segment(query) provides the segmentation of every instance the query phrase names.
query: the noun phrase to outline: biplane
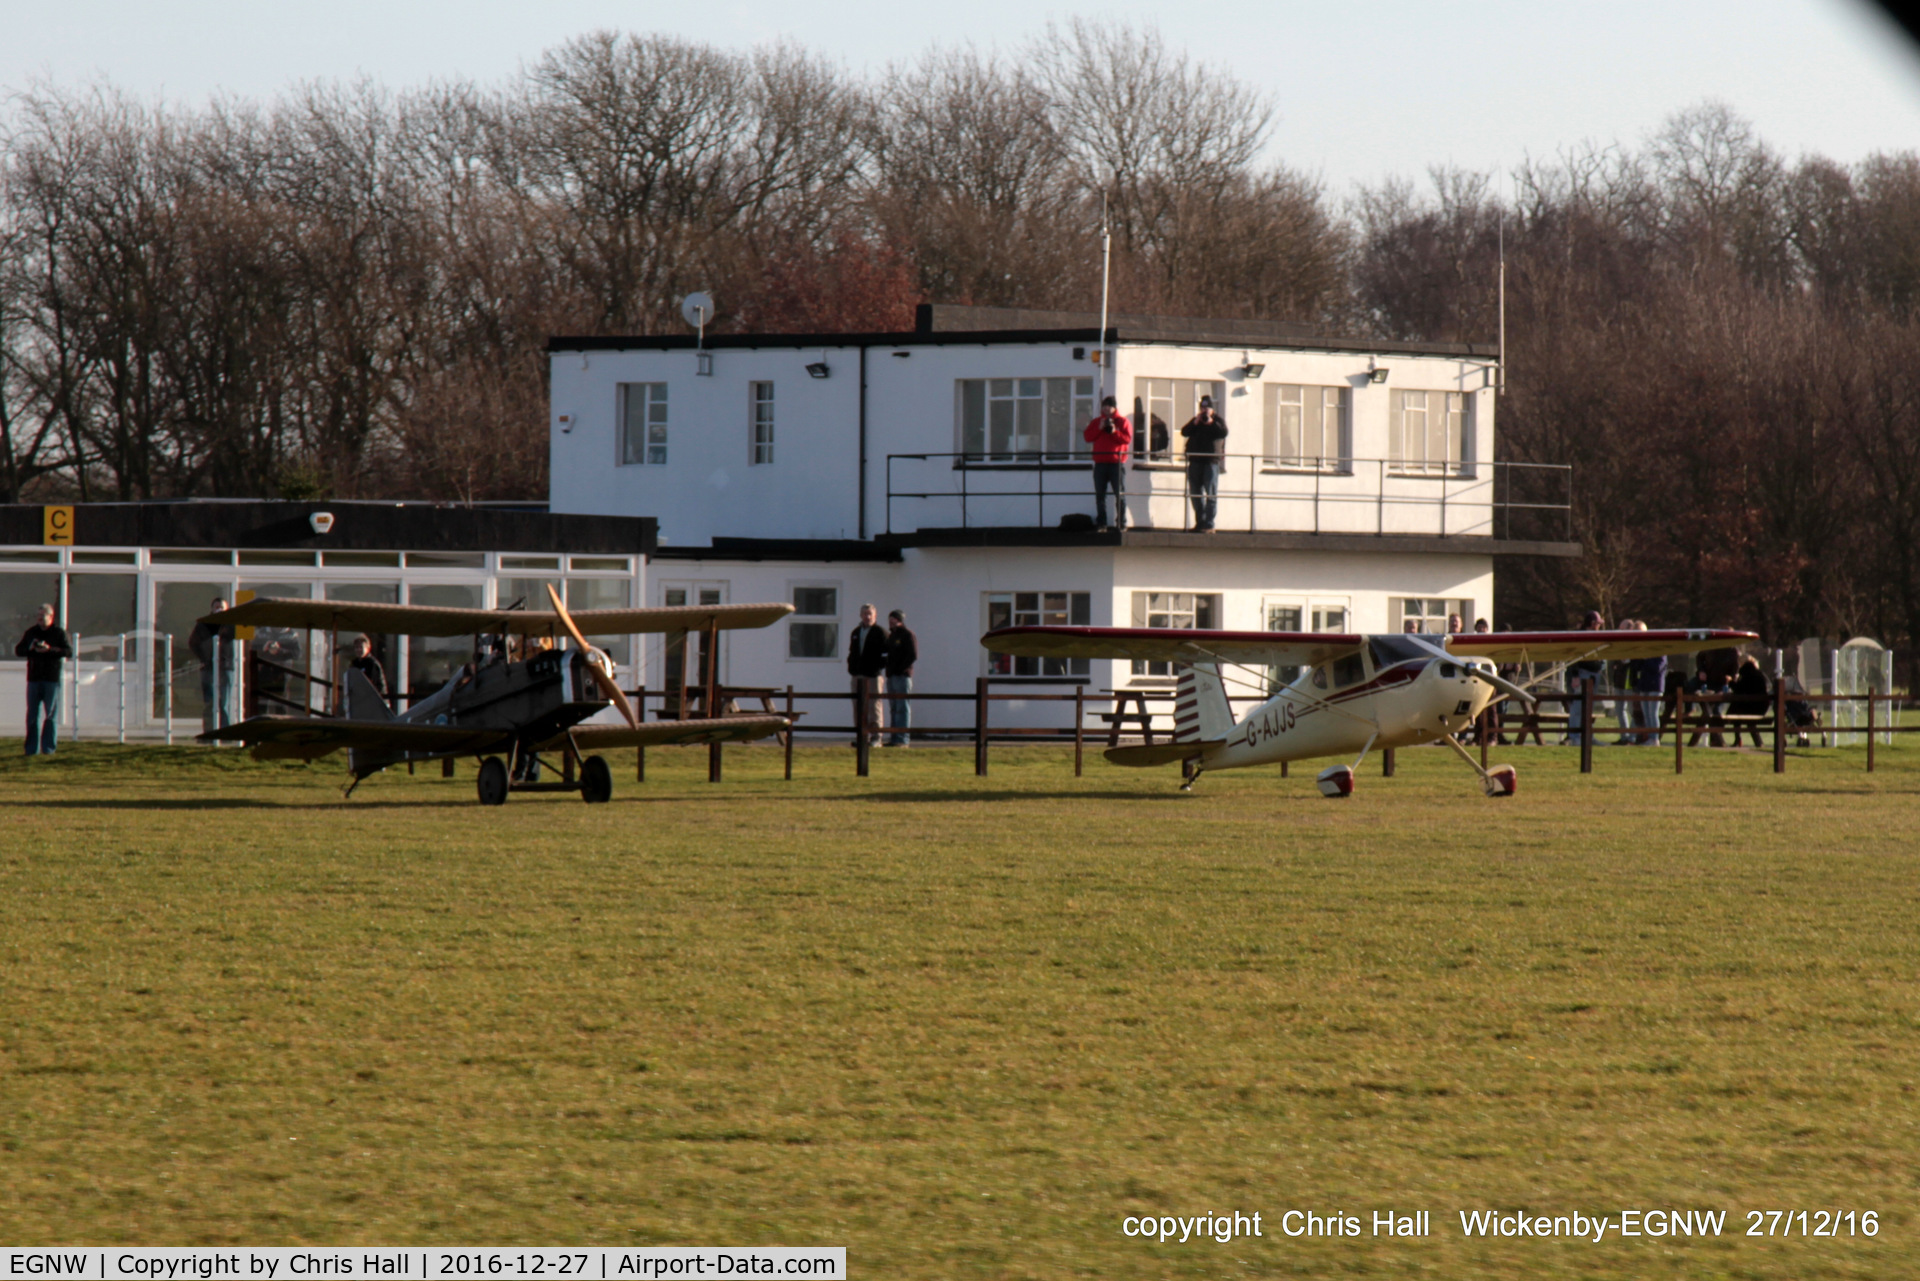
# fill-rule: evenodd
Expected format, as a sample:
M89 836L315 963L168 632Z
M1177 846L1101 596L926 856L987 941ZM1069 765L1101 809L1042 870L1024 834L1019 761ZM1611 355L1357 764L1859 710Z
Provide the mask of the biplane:
M201 621L216 627L272 627L333 632L329 652L338 655L341 632L474 638L474 658L435 692L396 715L364 672L348 666L338 682L337 716L260 715L198 736L203 741L240 741L259 759L314 760L343 749L349 754L348 797L362 780L392 764L479 756L478 798L483 805L502 805L511 791L577 790L588 804L606 802L612 793L611 769L597 751L626 747L747 741L789 731L789 719L776 715L714 715L712 687L707 689L706 717L644 722L618 686L609 655L586 640L588 635L646 633L699 634L710 656L719 630L766 627L793 612L785 603L569 610L549 585L550 610L446 608L358 602L260 598L208 615ZM537 782L542 754L565 750L581 763L578 782ZM611 706L619 710L625 725L583 723ZM681 710L691 701L682 689Z
M1332 798L1352 795L1356 769L1371 750L1445 742L1478 774L1488 797L1512 796L1518 775L1510 764L1482 768L1456 737L1498 698L1535 702L1531 689L1576 663L1655 657L1735 646L1758 639L1752 632L1707 629L1427 634L1341 634L1021 625L988 632L981 641L990 652L1023 656L1144 661L1173 664L1177 675L1173 742L1111 748L1104 755L1114 763L1133 767L1182 763L1187 791L1205 771L1353 755L1353 763L1330 766L1316 777L1320 792ZM1226 690L1223 668L1249 668L1251 681L1267 689L1274 669L1299 669L1262 704L1236 719ZM1501 676L1498 668L1509 664L1547 667L1524 684Z

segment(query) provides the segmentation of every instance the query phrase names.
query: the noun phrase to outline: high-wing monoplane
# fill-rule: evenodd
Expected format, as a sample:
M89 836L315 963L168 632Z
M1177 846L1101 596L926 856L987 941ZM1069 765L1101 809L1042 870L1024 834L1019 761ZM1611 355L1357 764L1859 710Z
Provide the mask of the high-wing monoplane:
M1499 675L1498 664L1547 665L1529 684L1539 685L1569 664L1652 657L1736 646L1757 639L1752 632L1706 629L1452 634L1338 634L1022 625L990 631L981 641L990 652L1024 656L1148 661L1173 664L1178 672L1174 739L1170 743L1111 748L1105 756L1117 764L1139 767L1183 762L1186 790L1206 771L1355 754L1352 764L1336 764L1318 774L1319 789L1329 798L1351 795L1357 767L1370 750L1446 742L1476 771L1488 796L1511 796L1517 788L1517 772L1508 764L1482 769L1456 738L1496 699L1535 700L1527 686ZM1264 688L1272 668L1299 668L1299 674L1244 717L1235 718L1221 671L1233 666L1255 669L1251 678Z
M262 627L474 638L474 658L438 690L396 715L361 670L345 668L338 716L261 715L200 735L200 740L246 742L256 758L313 760L344 748L348 753L351 793L361 780L393 764L467 756L481 756L477 793L482 804L499 805L512 790L578 790L589 804L611 799L611 769L595 749L753 740L789 730L789 719L776 715L715 715L644 723L614 679L612 660L586 636L643 633L701 633L710 656L718 630L765 627L793 612L785 603L569 611L550 585L551 610L445 608L374 603L261 598L206 616L202 621L214 627ZM539 772L540 754L565 748L581 763L578 783L524 781ZM620 710L625 725L582 723L611 706Z

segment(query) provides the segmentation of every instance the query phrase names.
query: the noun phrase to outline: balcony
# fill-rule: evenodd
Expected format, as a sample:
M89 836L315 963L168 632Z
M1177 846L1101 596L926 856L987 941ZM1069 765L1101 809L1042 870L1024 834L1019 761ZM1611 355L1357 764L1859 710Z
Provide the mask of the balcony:
M1233 454L1223 459L1215 525L1219 545L1348 547L1363 539L1455 545L1460 550L1574 554L1570 465L1499 462L1424 464L1385 459L1279 460L1267 455ZM1106 535L1062 525L1062 517L1095 512L1090 462L1036 454L983 456L948 453L887 456L886 538L904 545L988 541L1052 541L1020 537L1015 531L1077 533L1076 541L1123 541L1117 532ZM1134 461L1126 474L1131 543L1144 534L1190 535L1197 540L1183 464ZM1218 535L1293 536L1227 539Z

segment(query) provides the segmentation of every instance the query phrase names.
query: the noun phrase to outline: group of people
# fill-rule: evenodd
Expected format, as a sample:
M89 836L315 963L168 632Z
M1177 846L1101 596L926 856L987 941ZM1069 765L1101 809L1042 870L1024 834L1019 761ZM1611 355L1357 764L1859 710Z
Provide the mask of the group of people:
M859 623L851 632L846 669L853 680L856 709L862 680L875 680L875 692L885 694L886 716L884 747L908 747L911 722L910 702L914 666L918 659L917 639L900 608L889 611L887 628L879 627L876 607L870 603L861 606ZM873 697L868 704L867 724L856 732L855 746L862 732L870 743L882 743L881 697Z
M1125 475L1134 440L1134 426L1127 416L1120 413L1114 396L1106 396L1101 403L1101 413L1084 428L1083 437L1091 446L1096 507L1095 526L1102 531L1109 528L1107 501L1109 491L1113 496L1117 528L1126 529L1128 522ZM1209 394L1201 396L1196 414L1179 430L1185 442L1187 492L1194 512L1194 532L1214 532L1217 513L1219 479L1228 429L1223 416L1218 413Z

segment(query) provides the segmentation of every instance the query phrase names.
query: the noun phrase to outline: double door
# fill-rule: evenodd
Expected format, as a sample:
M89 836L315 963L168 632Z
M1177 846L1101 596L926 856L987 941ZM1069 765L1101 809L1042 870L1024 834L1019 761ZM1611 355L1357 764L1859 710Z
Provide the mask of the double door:
M726 669L726 632L720 632L717 653L709 654L704 644L695 642L694 670L686 681L688 637L683 633L666 635L662 652L662 686L670 700L676 698L684 680L691 686L703 689L714 676L714 663L718 662L718 680L724 684ZM714 606L727 603L728 585L725 581L703 580L667 580L660 584L660 604L665 607Z

